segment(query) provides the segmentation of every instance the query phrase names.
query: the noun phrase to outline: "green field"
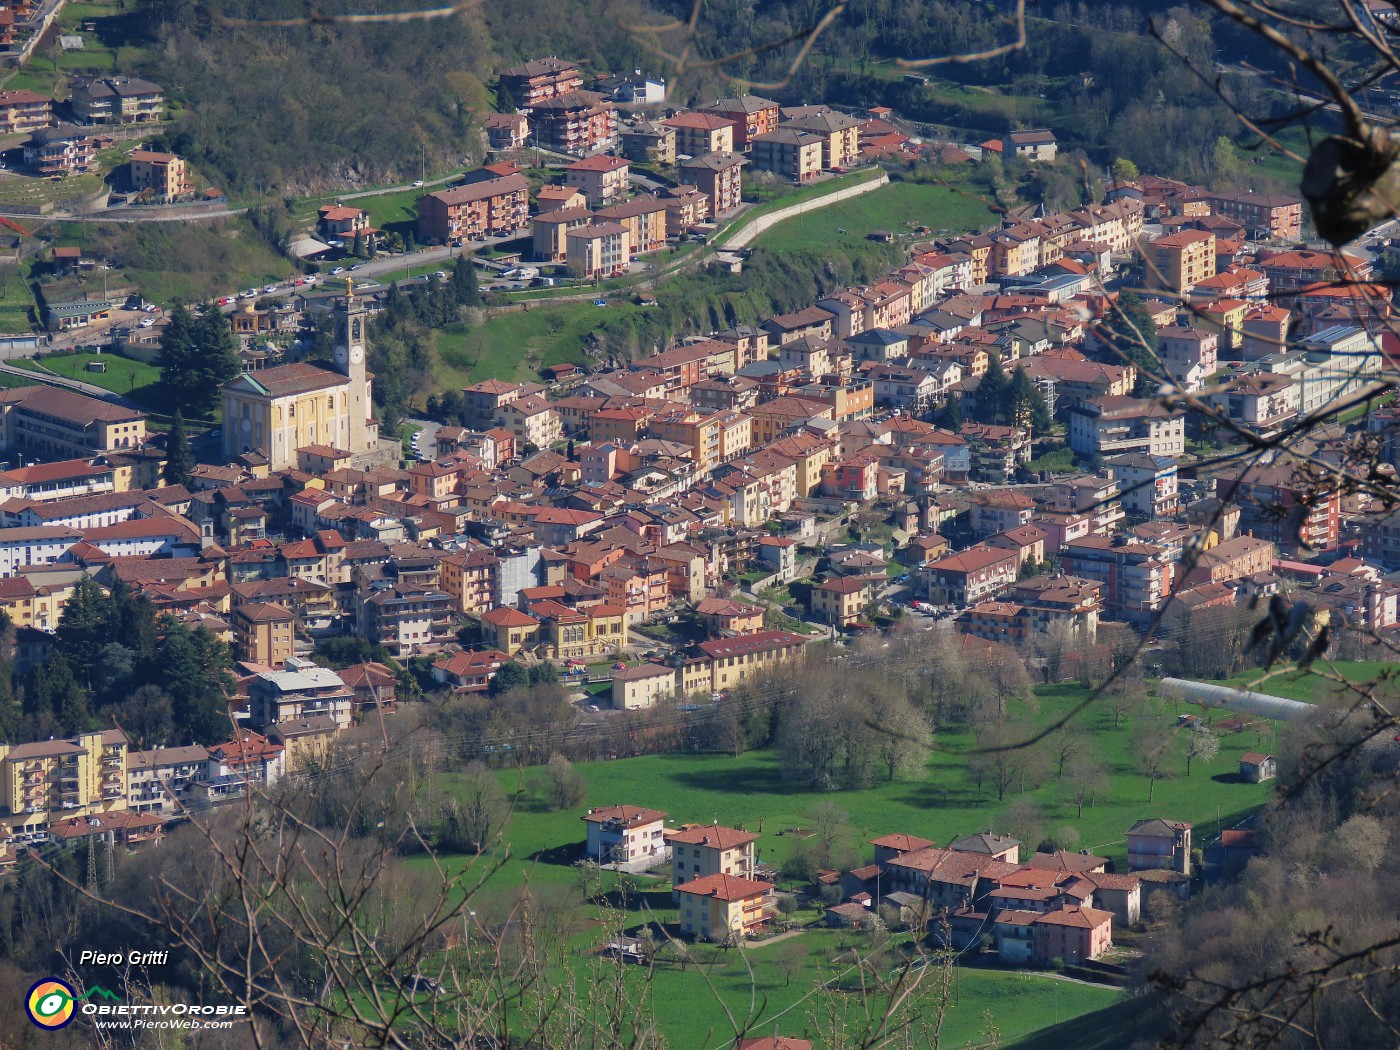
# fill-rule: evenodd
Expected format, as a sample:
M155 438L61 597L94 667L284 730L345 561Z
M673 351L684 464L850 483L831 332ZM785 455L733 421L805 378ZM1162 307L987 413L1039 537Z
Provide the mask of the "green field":
M977 230L997 224L997 218L980 198L978 190L905 182L895 182L885 187L816 211L784 220L755 239L753 246L778 251L791 251L808 249L849 250L867 244L867 234L876 229L891 231L897 235L910 233L910 226L926 226L935 231L960 231Z
M459 387L490 378L518 381L536 378L537 370L545 365L583 361L583 341L592 328L596 317L605 311L586 302L528 308L519 312L496 314L479 326L468 330L458 325L433 332L438 361L435 372L438 383L445 388ZM612 303L607 311L636 311L643 308L627 303Z
M1215 760L1195 762L1188 778L1182 760L1172 760L1169 778L1156 782L1154 803L1148 803L1149 784L1132 759L1132 742L1139 735L1175 733L1176 706L1148 706L1115 728L1109 711L1094 707L1078 716L1109 774L1106 794L1080 816L1055 778L1053 765L1022 792L1014 785L999 802L990 782L979 792L966 769L969 734L942 734L922 780L878 784L865 790L821 792L795 786L774 751L764 750L738 756L687 753L577 764L588 785L584 807L551 813L525 787L533 771L506 770L497 774L515 802L502 839L510 845L483 859L502 865L485 882L472 904L489 921L525 883L559 903L569 901L593 920L569 942L577 952L597 945L617 920L583 900L575 862L581 858L585 807L631 802L665 810L671 822L718 822L759 832L759 860L780 868L800 836L788 832L810 826L812 809L829 800L849 814L843 838L867 858L869 839L900 830L942 843L987 828L1000 828L1008 807L1022 798L1034 799L1042 808L1044 830L1074 829L1080 846L1111 859L1122 869L1126 858L1125 830L1137 819L1154 816L1193 822L1202 848L1214 838L1217 827L1231 827L1272 796L1272 786L1238 782L1236 772L1241 752L1271 747L1271 740L1251 732L1225 736ZM1118 993L1044 978L973 969L961 971L963 1002L950 1016L945 1035L957 1033L950 1045L963 1045L984 1027L983 1012L990 1010L1003 1040L1019 1039L1047 1026L1113 1007ZM764 952L781 954L795 949L759 945L750 950L762 1017L770 1019L790 1007L800 1035L814 982L839 970L840 934L812 929L796 938L805 948L800 972L788 982L763 968ZM669 964L656 974L657 1020L678 1046L721 1045L724 1015L692 970L682 971ZM627 929L652 919L673 923L677 916L664 882L641 879L642 887L623 920ZM748 1010L751 979L734 953L717 953L713 982L732 1009ZM1086 695L1076 686L1038 689L1040 725L1063 714ZM425 787L429 810L457 783L457 774L444 774ZM1312 689L1313 684L1276 680L1269 691ZM816 910L795 915L799 924L819 919ZM707 1043L695 1035L703 1031L716 1033Z
M848 187L866 182L879 177L879 169L867 169L823 180L818 183L796 188L782 187L788 191L745 209L712 239L716 247L722 247L736 230L752 220L768 213L832 193Z
M0 287L0 333L28 333L32 330L35 304L32 292L19 269L6 267L4 272L3 287Z
M160 370L154 366L112 354L77 353L61 355L47 355L38 360L30 359L14 360L13 365L33 371L45 371L96 386L143 401L151 401L155 385L160 381ZM87 363L96 360L106 363L107 371L100 373L86 371Z

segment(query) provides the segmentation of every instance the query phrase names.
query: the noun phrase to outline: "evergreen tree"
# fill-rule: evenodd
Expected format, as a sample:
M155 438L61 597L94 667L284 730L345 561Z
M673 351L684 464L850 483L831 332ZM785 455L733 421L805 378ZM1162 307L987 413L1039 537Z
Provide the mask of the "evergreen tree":
M950 394L940 412L938 418L938 424L954 433L958 433L962 426L964 421L962 409L962 397Z
M84 576L77 582L72 596L66 605L56 633L56 651L64 657L65 665L82 682L90 681L102 648L112 637L111 608L108 596L97 583Z
M91 720L85 692L74 675L74 670L60 650L55 649L50 651L43 664L36 668L31 675L25 714L35 717L47 714L53 717L61 733L74 734L88 730Z
M508 661L500 666L490 681L488 691L491 696L498 696L516 688L527 687L531 684L529 670L523 665L515 661Z
M175 739L211 744L227 738L231 730L228 700L233 683L229 671L231 661L227 646L203 628L192 631L167 614L157 622L162 637L158 650L156 684L171 697Z
M23 729L23 711L15 690L13 672L13 661L15 650L15 633L8 615L0 611L0 742L17 742Z
M196 318L185 307L177 305L171 312L170 321L163 334L159 357L163 383L174 408L190 414L206 415L217 405L221 386L238 374L237 349L227 320L217 308L205 306Z
M496 106L498 111L507 114L516 112L517 104L512 93L505 84L499 84L496 90Z
M176 303L170 311L167 323L163 330L157 359L168 394L178 403L184 396L186 374L194 365L195 318L183 304Z
M464 255L458 258L453 271L452 280L453 291L458 306L480 306L481 298L476 270L471 256Z
M1097 331L1098 336L1106 346L1105 361L1116 364L1129 363L1136 367L1138 374L1136 392L1139 396L1152 394L1163 380L1156 357L1159 343L1157 329L1140 297L1132 292L1126 291L1119 294L1115 310L1111 311Z
M163 480L170 485L184 485L189 481L192 458L185 431L182 413L177 409L167 438L166 449L166 459L162 472Z
M354 234L352 249L352 254L357 258L365 258L365 240L363 232L357 229Z
M981 378L976 393L976 407L975 420L984 423L997 423L1006 402L1006 393L1010 382L1003 369L999 354L991 353L986 371Z
M1025 372L1024 368L1018 366L1005 391L1006 416L1009 423L1018 424L1024 420L1030 427L1033 434L1042 435L1049 432L1051 428L1050 414L1041 391Z

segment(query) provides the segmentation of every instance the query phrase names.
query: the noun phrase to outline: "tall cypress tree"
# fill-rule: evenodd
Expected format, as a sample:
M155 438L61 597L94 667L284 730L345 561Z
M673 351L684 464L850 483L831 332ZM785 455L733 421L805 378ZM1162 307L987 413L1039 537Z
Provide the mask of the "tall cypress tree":
M458 258L452 276L452 283L457 306L480 306L481 300L478 280L472 257L465 255Z
M182 413L177 409L167 438L166 449L166 458L162 473L163 480L170 485L183 485L189 482L192 458L185 431Z
M993 352L989 357L988 367L980 380L976 395L976 420L983 423L994 423L998 422L1005 403L1006 392L1010 382L1004 371L999 355Z
M1040 435L1047 433L1051 427L1050 415L1041 391L1025 372L1024 368L1018 366L1005 391L1006 416L1009 423L1016 424L1024 414L1033 434Z

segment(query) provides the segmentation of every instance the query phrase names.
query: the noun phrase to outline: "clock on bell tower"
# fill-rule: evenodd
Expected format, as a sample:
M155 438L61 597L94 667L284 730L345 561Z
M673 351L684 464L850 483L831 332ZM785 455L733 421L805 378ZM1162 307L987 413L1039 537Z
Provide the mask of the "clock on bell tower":
M363 303L355 297L352 290L347 289L347 294L337 310L334 358L338 370L357 383L365 380L365 336L366 318Z

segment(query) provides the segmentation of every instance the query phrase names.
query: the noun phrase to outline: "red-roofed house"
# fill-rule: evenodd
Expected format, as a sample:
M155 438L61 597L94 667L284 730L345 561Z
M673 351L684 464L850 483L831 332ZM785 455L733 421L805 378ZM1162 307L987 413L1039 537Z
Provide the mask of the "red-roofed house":
M738 940L757 932L776 911L772 904L773 884L766 882L722 873L700 877L679 888L681 933L702 939L726 943Z
M613 805L591 808L582 818L587 824L586 856L600 865L614 866L619 870L634 872L644 871L666 862L669 852L663 822L667 814L663 811L629 805Z
M948 555L934 562L925 569L929 599L936 603L966 606L993 599L1010 589L1016 582L1021 562L1020 550L1005 550L979 545L956 554Z
M619 202L629 195L629 164L627 160L613 156L600 154L575 162L565 168L566 186L576 189L583 193L589 206L596 209L606 207Z
M678 830L665 833L672 854L673 900L680 900L679 891L682 886L697 879L718 874L734 875L752 879L755 860L754 844L759 835L742 830L713 824L709 825L687 825Z

